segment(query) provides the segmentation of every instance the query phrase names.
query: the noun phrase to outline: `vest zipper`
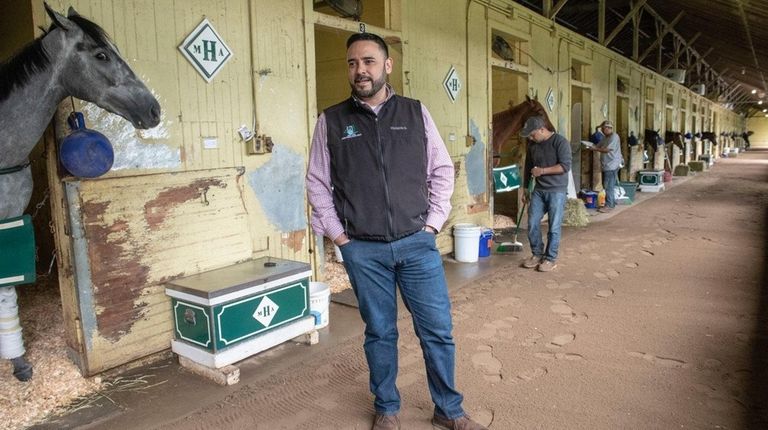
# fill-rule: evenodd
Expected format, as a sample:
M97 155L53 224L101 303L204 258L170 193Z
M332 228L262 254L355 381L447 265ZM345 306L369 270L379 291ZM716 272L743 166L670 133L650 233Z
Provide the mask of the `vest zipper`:
M388 228L387 233L387 237L392 237L394 229L391 209L392 211L388 189L388 183L386 167L384 161L382 145L379 126L378 116L375 116L376 139L378 146L379 157L381 166L385 201L386 205L387 223Z

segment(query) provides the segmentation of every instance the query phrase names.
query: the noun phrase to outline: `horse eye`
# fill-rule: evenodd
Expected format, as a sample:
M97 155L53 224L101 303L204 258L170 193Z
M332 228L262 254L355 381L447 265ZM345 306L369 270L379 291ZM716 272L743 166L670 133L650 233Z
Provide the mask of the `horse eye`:
M95 58L101 61L108 61L108 57L105 53L101 52L100 52L95 55Z

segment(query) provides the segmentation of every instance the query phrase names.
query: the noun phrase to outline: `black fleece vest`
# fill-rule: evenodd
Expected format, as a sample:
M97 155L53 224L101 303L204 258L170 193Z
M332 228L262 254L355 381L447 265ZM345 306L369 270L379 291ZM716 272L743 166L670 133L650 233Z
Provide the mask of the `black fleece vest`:
M325 110L334 202L337 213L349 237L358 239L390 242L417 232L425 226L428 207L426 136L420 102L395 95L384 103L377 116L370 109L351 98Z

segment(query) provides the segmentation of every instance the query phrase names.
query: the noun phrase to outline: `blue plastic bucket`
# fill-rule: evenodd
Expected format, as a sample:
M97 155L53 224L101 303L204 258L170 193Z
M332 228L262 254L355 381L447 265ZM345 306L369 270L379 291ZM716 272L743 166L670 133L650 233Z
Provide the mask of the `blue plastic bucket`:
M589 209L593 209L597 207L597 203L598 193L590 191L586 191L581 193L581 199L585 202L585 207Z
M491 252L493 235L493 231L490 229L483 229L479 238L479 257L486 257L490 256Z

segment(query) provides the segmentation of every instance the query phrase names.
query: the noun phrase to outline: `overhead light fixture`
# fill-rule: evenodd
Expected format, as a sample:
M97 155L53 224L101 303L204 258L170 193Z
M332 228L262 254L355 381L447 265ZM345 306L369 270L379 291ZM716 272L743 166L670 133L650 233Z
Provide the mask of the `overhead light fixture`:
M751 92L751 94L756 94L757 92L756 88L755 90L754 88Z
M760 99L758 102L758 105L762 105L763 103L762 99L761 101Z
M761 111L765 113L768 112L768 109L765 109L765 108Z

